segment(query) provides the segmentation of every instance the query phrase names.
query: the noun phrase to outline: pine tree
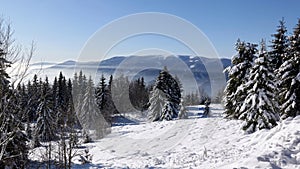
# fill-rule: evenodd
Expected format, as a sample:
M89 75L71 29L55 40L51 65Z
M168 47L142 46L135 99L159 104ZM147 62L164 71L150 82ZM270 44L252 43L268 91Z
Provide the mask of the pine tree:
M238 52L238 54L232 58L232 65L223 71L228 72L228 78L227 85L224 92L225 96L224 97L224 102L225 112L224 110L225 117L230 118L236 119L240 116L239 111L247 93L244 93L247 91L241 90L241 86L247 82L249 74L249 71L252 66L256 51L256 45L248 43L242 42L239 39L236 45L236 49Z
M188 117L188 116L186 108L186 104L183 98L181 98L179 106L179 112L178 117L181 119L187 119ZM178 77L179 76L175 76L175 79L180 89L181 96L182 96L184 91L183 89L183 85Z
M80 117L81 122L85 130L95 130L96 132L96 138L101 138L106 134L108 133L108 130L110 126L105 120L101 113L101 112L97 105L96 101L94 84L90 76L88 80L87 85L86 91L84 97L82 108L84 110L80 111L85 113L81 114ZM103 106L105 107L105 103Z
M87 83L86 76L82 73L84 72L80 71L78 77L77 76L77 72L74 76L73 85L73 89L72 93L73 97L74 109L77 115L78 116L85 112L81 112L82 110L82 100L84 99L84 95L87 87Z
M0 100L0 130L1 128L0 137L0 168L10 168L25 167L28 160L28 148L26 144L28 140L26 135L22 132L23 126L22 119L20 118L24 115L22 110L20 106L20 99L19 101L20 96L14 89L10 89L5 93L1 93Z
M166 94L161 91L161 90L156 87L155 86L153 90L152 90L150 95L151 95L149 102L150 102L149 113L150 111L149 118L152 121L157 121L161 120L161 115L162 117L164 107L167 100Z
M282 119L284 119L288 117L294 117L300 114L300 81L299 83L300 59L300 20L299 18L298 23L294 29L294 33L293 34L290 38L290 47L287 53L287 60L282 64L278 70L279 84L279 96L281 108L281 113Z
M110 76L108 84L108 88L111 92L113 81L113 75L110 75Z
M148 91L145 84L143 76L142 78L139 78L130 83L129 88L129 96L131 103L135 109L140 111L142 112L147 109L147 104L149 101L149 96Z
M24 121L25 125L25 132L28 138L28 139L32 139L32 129L30 125L30 121L28 111L29 108L28 107L29 100L28 93L28 89L27 91L26 87L24 83L22 84L23 85L19 84L17 90L19 97L20 103L20 107L23 112L23 117L21 117L23 123Z
M288 38L286 34L287 30L286 31L285 23L284 19L283 19L279 21L279 25L276 33L272 35L275 38L270 42L272 42L271 49L272 47L272 52L271 50L269 56L270 58L270 67L271 67L273 71L277 70L281 65L283 62L287 60Z
M250 70L249 80L241 87L247 94L244 102L240 110L240 116L237 118L244 120L243 129L249 133L255 132L257 130L266 128L267 129L274 127L279 119L279 113L278 104L274 98L276 98L274 91L275 86L275 76L272 71L268 64L270 62L268 59L267 52L265 46L265 44L262 40L259 56L255 61L255 66Z
M54 77L54 79L52 87L52 95L53 107L54 111L53 109L54 112L53 112L55 119L55 121L58 113L58 105L59 107L58 100L58 82L57 77Z
M11 63L12 62L10 62L4 57L6 54L3 49L0 48L0 85L1 83L0 88L0 94L3 95L9 90L9 83L10 83L8 79L10 78L8 74L7 75L6 70L9 66L10 68Z
M186 95L184 99L184 103L187 105L196 105L203 104L205 99L209 97L204 94L200 94L202 95L200 97L197 91Z
M26 135L22 131L22 118L19 118L24 116L23 110L21 108L21 103L20 96L16 89L13 88L13 86L10 86L10 79L9 75L6 71L7 68L11 66L11 62L6 58L9 54L7 50L10 45L9 41L11 36L10 27L4 28L1 21L0 22L0 78L0 168L25 168L28 158L27 152L28 148L26 144L27 139Z
M67 113L66 111L67 115L67 126L71 129L75 127L76 125L79 126L78 123L78 119L75 112L74 105L73 97L72 93L73 88L71 79L69 79L67 85Z
M141 111L147 110L148 106L149 98L149 93L144 80L144 77L142 77L138 86L139 86L139 92L138 96L140 99L139 104L141 108Z
M103 74L102 74L99 84L99 85L96 92L97 101L98 107L99 105L100 110L104 109L106 101L105 98L105 92L107 91L106 84L105 80L106 80Z
M79 90L79 85L77 72L75 72L74 77L72 83L73 87L72 85L72 90L73 102L75 109L77 106L77 101Z
M163 91L166 94L169 101L174 103L175 104L179 105L181 97L181 90L177 82L168 71L166 66L160 73L157 79L156 87Z
M28 101L28 106L27 106L29 109L27 111L30 122L36 122L37 118L37 114L36 114L39 102L38 104L38 101L40 97L41 97L39 92L36 91L40 91L40 86L37 75L35 74L33 78L32 83L29 81L27 85L28 95L29 100Z
M57 123L62 129L67 124L68 118L67 114L68 110L69 103L68 102L68 97L71 97L67 95L71 93L68 93L67 84L66 80L61 71L58 78L57 94L56 103L56 112L57 110L56 119Z
M96 99L94 94L95 90L93 81L92 80L90 76L87 83L87 87L85 92L84 97L82 104L82 110L79 112L83 112L79 116L81 123L85 129L92 129L92 125L94 124L94 120L96 116L99 116L96 114L100 114L100 110L97 108Z
M113 79L113 81L111 85L111 89L110 91L114 105L115 105L119 112L124 114L128 112L132 111L132 107L130 102L129 93L130 87L130 83L127 76L125 76L122 74L117 78Z
M56 139L55 128L56 127L55 122L55 118L53 118L53 101L51 89L48 80L47 76L46 79L42 86L41 92L41 96L39 100L39 105L37 109L37 113L38 115L35 133L39 138L39 140L44 141L50 141Z
M175 79L169 73L166 67L164 67L164 68L160 73L156 80L150 100L150 114L149 118L153 121L162 120L171 120L178 117L180 100L181 100L181 93L180 88L178 84ZM163 108L161 107L163 102ZM158 105L153 105L155 104L160 104ZM160 116L159 118L157 117Z
M119 114L118 110L116 108L112 99L111 92L106 84L104 75L102 75L99 84L96 88L95 94L96 98L96 102L100 110L102 115L106 121L110 124L112 124L113 120L113 116L116 114Z

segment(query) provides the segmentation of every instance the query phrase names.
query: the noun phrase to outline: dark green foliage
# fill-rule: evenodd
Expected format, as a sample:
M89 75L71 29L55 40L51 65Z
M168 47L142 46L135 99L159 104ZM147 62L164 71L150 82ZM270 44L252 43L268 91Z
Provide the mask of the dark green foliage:
M300 84L299 80L300 62L300 20L299 18L298 23L294 29L293 35L290 38L290 46L288 51L286 55L287 55L288 60L287 60L282 64L278 70L279 86L279 95L281 107L281 115L283 119L287 118L288 117L295 117L295 116L300 114Z
M130 83L129 90L129 97L132 105L136 110L143 111L147 110L148 106L149 98L148 88L147 90L144 80L143 76L142 78L139 78Z
M27 136L22 132L23 126L22 120L23 122L25 115L22 109L23 100L20 96L21 92L18 90L13 88L13 86L10 86L10 78L6 71L7 68L11 66L11 62L7 60L7 49L9 45L5 38L9 39L11 35L9 31L9 25L7 29L7 35L5 31L3 32L2 22L0 20L0 33L3 34L0 38L0 168L25 168L26 164L28 160L28 156L27 152L28 148L26 144L27 140Z
M171 75L168 71L166 67L160 72L160 73L156 80L156 82L154 87L151 93L150 102L149 112L150 112L149 118L151 121L164 120L171 120L178 117L178 115L180 107L179 105L181 101L181 90L176 80Z
M275 76L268 65L269 63L268 57L264 41L262 41L259 56L255 61L255 66L251 69L247 83L243 84L241 88L247 94L242 106L240 110L240 115L238 118L245 121L243 125L243 129L250 133L255 132L256 130L265 129L263 128L269 129L277 125L277 121L279 120L279 112L278 103L275 96L274 89L276 86L275 80Z
M27 94L29 99L27 105L28 103L28 110L27 108L28 118L29 122L36 122L37 118L37 114L36 114L38 106L38 101L40 97L40 93L36 91L40 91L40 84L39 84L37 75L35 74L31 83L30 80L27 85Z
M240 90L239 91L239 87L246 83L248 79L248 77L249 71L252 66L253 62L253 59L255 59L255 54L257 50L255 44L245 43L238 40L236 47L238 54L232 58L232 65L225 70L228 74L228 78L227 85L225 89L225 93L224 102L225 112L224 112L226 117L229 118L237 119L239 116L239 110L247 94L246 91Z
M1 96L0 107L0 126L1 130L0 137L0 148L1 152L0 157L0 168L6 168L3 166L12 167L10 168L17 167L23 167L26 165L28 156L27 153L28 148L26 144L28 140L26 135L22 131L23 127L22 118L24 115L19 103L19 95L14 89L10 89L9 92L5 93Z
M10 67L11 62L7 61L4 56L6 55L6 54L3 49L2 50L0 46L0 94L2 94L8 91L8 87L10 82L9 82L8 78L9 80L9 76L6 72L6 70L9 66Z
M198 93L197 92L193 92L189 94L187 94L184 98L185 104L188 105L199 105L200 103L200 97Z
M96 102L100 110L102 115L106 121L110 124L113 122L112 119L112 118L115 114L119 114L118 110L116 108L112 99L111 92L110 88L106 85L105 77L102 74L99 84L96 88L95 94L96 98Z
M37 109L37 115L38 115L36 127L35 132L36 136L39 137L40 142L41 141L49 141L53 140L57 138L55 133L56 129L55 118L53 118L54 112L53 102L51 94L51 90L47 77L46 80L42 85L41 92L40 90L41 96L39 99L39 105Z
M124 76L122 73L119 77L112 79L112 75L111 77L108 86L108 90L110 91L113 102L118 111L124 115L129 112L135 111L134 110L130 98L130 83L127 76Z
M78 128L79 127L80 129L80 124L79 126L78 121L75 111L73 97L72 92L73 88L71 79L69 79L67 85L67 103L68 103L66 112L67 116L67 118L66 125L70 128L72 129L76 127Z
M232 66L227 70L229 73L229 78L225 92L225 115L228 117L241 119L245 121L243 129L249 132L253 132L259 129L265 128L269 129L276 125L280 115L282 119L289 117L294 117L300 114L300 72L300 18L294 30L293 34L289 38L286 34L287 31L283 20L281 20L277 30L277 33L272 35L275 38L272 40L271 51L266 53L265 43L262 43L260 54L253 68L249 67L247 72L240 70L243 65L239 65L241 60L235 58L232 59ZM239 50L239 55L243 49L245 45L240 45ZM245 75L243 80L242 75ZM249 70L251 71L249 75Z
M287 30L286 31L285 23L284 19L283 19L279 21L279 25L276 33L272 35L275 38L271 41L272 43L272 45L270 46L272 49L269 54L270 59L270 63L269 65L272 69L273 71L279 68L283 62L287 60L288 59L287 52L289 43L288 38L286 34Z
M78 76L76 72L74 75L73 83L72 94L73 98L72 96L74 110L77 117L81 116L84 112L82 112L82 105L83 107L82 101L84 98L85 93L86 91L87 85L87 81L86 76L82 73L84 72L80 71ZM81 126L78 123L76 124L79 126Z
M160 73L158 77L157 76L156 86L154 86L164 92L167 96L168 100L169 101L178 105L180 103L181 95L181 90L177 82L171 75L168 71L166 67L160 72Z

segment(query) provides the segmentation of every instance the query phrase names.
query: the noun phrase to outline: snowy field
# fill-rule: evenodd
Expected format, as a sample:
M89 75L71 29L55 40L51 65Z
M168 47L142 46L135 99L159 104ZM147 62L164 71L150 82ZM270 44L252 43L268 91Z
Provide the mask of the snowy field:
M212 105L211 113L211 117L205 118L200 118L203 107L199 106L189 107L189 112L190 118L185 120L180 120L156 122L140 122L132 125L116 126L112 128L112 133L107 136L103 139L83 145L89 148L92 159L92 164L78 165L72 166L75 168L166 168L198 168L205 169L222 168L226 169L235 168L265 168L273 168L300 169L300 116L282 121L278 126L270 130L263 130L250 134L245 134L241 129L241 122L233 120L229 121L222 118L221 114L223 110L221 105ZM77 158L73 163L79 163Z

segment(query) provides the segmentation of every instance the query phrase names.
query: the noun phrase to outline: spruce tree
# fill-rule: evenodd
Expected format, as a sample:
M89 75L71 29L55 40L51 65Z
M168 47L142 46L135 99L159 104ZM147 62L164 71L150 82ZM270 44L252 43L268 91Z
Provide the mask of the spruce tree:
M71 129L75 127L77 125L78 127L77 121L78 123L78 118L76 117L76 113L75 113L73 97L72 93L73 87L71 79L69 79L67 83L67 113L66 111L67 115L67 126Z
M37 75L35 74L32 80L32 84L31 82L28 82L27 86L28 94L28 99L29 97L28 103L28 107L29 109L27 111L30 122L36 122L37 118L37 114L36 114L38 106L38 101L40 97L40 93L36 91L40 91L40 86Z
M77 72L74 76L73 85L73 90L72 94L73 96L74 108L77 115L78 116L85 112L81 112L82 110L82 100L84 99L84 95L86 90L87 83L86 76L82 73L84 72L80 71L78 77L77 76Z
M149 101L149 96L144 80L143 76L142 78L139 78L130 83L129 88L129 96L131 103L135 109L136 109L142 112L147 109L147 104Z
M232 65L223 71L228 72L228 78L227 84L225 88L224 94L225 94L224 98L224 102L225 112L224 110L225 117L230 118L236 119L240 116L239 110L247 94L245 90L240 90L242 85L246 83L248 79L250 68L252 67L253 63L253 59L255 59L256 48L255 44L246 43L239 40L236 44L236 49L238 53L238 54L233 57L232 60Z
M50 141L55 139L56 138L56 134L55 133L56 129L55 118L53 118L54 113L53 112L53 101L51 89L48 80L47 76L46 79L42 86L41 92L41 96L39 99L39 105L37 109L37 115L38 115L35 133L39 138L39 140L44 141Z
M130 87L130 83L127 76L125 76L122 74L117 78L113 79L111 86L111 92L112 100L114 101L114 105L115 105L119 112L125 115L125 113L133 111L132 110L132 108L129 96L130 92L129 93Z
M74 107L76 108L77 104L77 99L79 91L79 85L77 72L75 72L72 83L72 94Z
M149 101L150 105L149 110L150 114L149 115L149 119L152 121L157 121L161 120L161 119L163 112L164 107L167 100L166 94L161 90L156 87L154 87L150 94L151 96Z
M90 76L87 83L87 86L82 103L82 110L79 112L83 112L79 116L81 123L85 129L92 129L92 125L94 124L94 120L98 113L100 114L100 111L97 106L96 102L95 93L94 95L95 90L93 81L92 80Z
M109 89L109 88L106 83L104 75L102 75L98 86L96 88L95 94L96 98L96 102L100 110L102 115L106 121L110 124L112 124L113 120L113 116L116 114L119 114L118 110L116 108L112 99L111 92Z
M274 98L276 98L274 91L275 86L276 88L275 80L275 76L273 72L269 66L269 62L264 42L261 43L261 48L259 53L259 57L255 61L255 66L251 69L248 81L240 88L247 94L245 100L240 110L240 114L238 118L244 120L243 129L249 133L255 132L257 130L266 128L267 129L274 127L279 119L279 111L278 104Z
M2 21L0 24L0 33L4 36L0 36L0 130L0 168L25 168L28 158L27 152L28 148L25 141L28 141L27 137L22 131L22 118L19 117L24 117L24 113L21 107L21 103L20 96L16 89L10 86L10 79L9 75L6 71L7 68L11 66L11 62L6 59L8 54L7 50L10 44L6 43L7 42L5 38L9 39L11 34L8 29L3 29ZM4 32L6 30L9 32Z
M283 19L279 21L279 25L277 28L277 32L271 36L275 37L274 38L271 42L272 42L272 45L270 46L272 49L269 54L270 60L270 67L271 67L273 71L275 71L280 67L283 62L287 60L288 38L286 34L287 30L285 26L285 22L284 19Z
M57 94L56 103L56 112L57 110L56 119L57 123L60 127L61 129L66 127L63 127L67 124L68 118L68 108L69 104L68 99L70 96L67 94L71 94L68 91L66 79L63 75L61 71L58 78Z
M168 71L166 67L164 67L164 68L160 73L156 80L150 100L150 117L149 115L150 120L154 121L161 120L171 120L178 117L178 115L180 107L179 105L181 100L181 93L180 88L177 82ZM155 104L160 104L158 105L153 105ZM160 116L159 118L157 117Z
M94 84L92 79L90 75L87 84L87 86L83 101L82 109L82 113L79 118L80 118L82 124L85 130L95 130L96 132L96 138L101 138L106 134L108 133L108 130L107 130L110 126L105 120L103 116L102 115L101 111L98 107L96 101ZM105 103L103 106L105 107Z
M0 85L1 83L0 88L0 94L3 95L9 90L9 85L10 81L8 79L10 78L6 71L7 68L10 67L11 63L12 62L10 62L4 57L6 54L3 49L0 48Z
M28 161L28 148L27 144L28 138L23 131L23 127L22 118L19 118L25 115L20 105L22 100L19 100L20 96L14 89L10 89L11 92L5 93L5 98L1 97L0 108L0 120L1 120L0 124L1 128L0 137L0 152L1 150L0 159L0 168L19 168L17 167L24 168Z
M288 117L294 117L300 114L300 81L299 83L300 59L300 20L299 18L298 23L294 29L293 35L290 38L290 46L287 55L288 60L287 60L282 64L278 70L279 84L279 94L281 109L281 113L282 119L284 119Z

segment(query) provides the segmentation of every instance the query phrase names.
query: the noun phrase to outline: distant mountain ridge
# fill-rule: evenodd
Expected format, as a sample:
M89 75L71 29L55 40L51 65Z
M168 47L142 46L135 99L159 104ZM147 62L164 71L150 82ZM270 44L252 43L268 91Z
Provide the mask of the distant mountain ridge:
M73 77L75 71L83 70L85 74L90 74L92 75L96 73L101 74L109 75L114 74L117 69L125 62L129 60L135 60L135 58L146 57L142 59L144 59L146 63L161 64L161 69L165 63L167 65L172 65L173 62L176 61L175 57L173 58L165 58L161 56L117 56L110 58L106 59L99 62L95 61L85 62L78 62L71 60L60 63L50 66L44 70L45 74L49 73L54 75L61 71L68 77ZM226 58L214 58L198 57L200 56L193 57L185 55L178 55L177 59L179 58L193 74L198 86L200 86L208 93L210 93L210 88L211 84L208 72L206 68L215 66L217 62L218 63L222 64L223 69L231 65L231 60ZM145 76L145 81L151 83L157 76L160 70L158 69L149 68L141 71L137 74L132 76L138 77ZM133 62L133 66L123 68L122 72L126 75L127 72L126 69L134 69L134 66L138 68L139 64L135 65ZM38 63L34 63L35 67L39 64Z

